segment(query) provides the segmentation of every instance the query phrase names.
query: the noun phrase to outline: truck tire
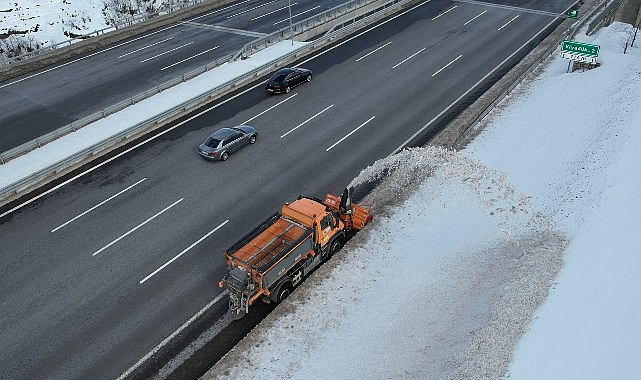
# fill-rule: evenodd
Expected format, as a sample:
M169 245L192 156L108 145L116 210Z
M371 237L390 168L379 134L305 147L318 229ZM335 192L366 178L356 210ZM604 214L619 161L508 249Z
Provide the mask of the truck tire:
M336 238L331 244L327 258L327 259L331 258L334 254L340 250L342 246L342 241L340 238Z
M279 304L285 299L288 297L291 292L292 288L292 287L291 283L287 282L281 286L278 292L277 301L276 303Z

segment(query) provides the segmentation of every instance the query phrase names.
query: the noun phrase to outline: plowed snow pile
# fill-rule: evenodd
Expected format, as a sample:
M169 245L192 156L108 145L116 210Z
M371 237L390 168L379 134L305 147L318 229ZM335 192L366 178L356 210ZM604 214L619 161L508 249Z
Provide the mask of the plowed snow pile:
M641 318L637 297L641 290L641 261L638 254L641 207L632 195L641 183L638 167L641 142L641 61L636 46L623 55L620 41L625 26L616 23L585 42L601 44L601 67L589 72L566 74L567 61L554 58L540 76L515 92L476 140L461 153L436 147L408 150L380 161L363 171L351 184L385 178L363 202L374 210L375 221L351 240L342 251L309 277L296 291L212 369L203 378L372 379L410 378L425 379L454 379L523 378L589 378L599 369L604 378L638 378L641 374L638 362L641 350L638 322ZM516 349L516 365L511 364Z
M526 326L532 313L545 294L561 263L561 252L567 240L551 229L549 221L529 205L528 198L512 187L503 175L453 151L430 147L403 152L369 167L353 182L368 181L387 173L388 177L363 204L370 204L376 214L375 222L351 241L338 256L317 271L275 312L217 366L222 377L240 378L250 368L283 378L371 378L372 374L383 379L404 376L423 378L468 378L474 375L484 376L506 370L511 348ZM285 354L278 347L287 347Z

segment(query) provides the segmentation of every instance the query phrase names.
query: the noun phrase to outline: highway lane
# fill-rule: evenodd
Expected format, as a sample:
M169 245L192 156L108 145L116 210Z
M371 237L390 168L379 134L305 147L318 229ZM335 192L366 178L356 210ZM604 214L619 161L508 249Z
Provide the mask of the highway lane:
M247 43L259 37L287 26L282 20L289 20L288 0L241 0L218 9L144 35L129 39L74 60L49 67L22 77L0 83L0 122L0 151L5 151L134 95L152 88L171 79L177 78L199 67L238 50ZM292 2L292 21L299 21L338 5L341 1L298 0Z
M284 202L301 194L319 196L331 188L338 193L363 167L393 152L445 108L555 19L549 16L450 1L432 1L302 64L315 70L314 80L285 96L268 96L260 86L191 120L4 219L0 225L0 244L4 252L0 269L2 330L0 338L5 348L0 355L0 377L25 378L115 378L221 292L214 284L225 273L221 252ZM259 142L231 156L228 162L207 162L199 158L195 148L213 129L246 122L259 128Z

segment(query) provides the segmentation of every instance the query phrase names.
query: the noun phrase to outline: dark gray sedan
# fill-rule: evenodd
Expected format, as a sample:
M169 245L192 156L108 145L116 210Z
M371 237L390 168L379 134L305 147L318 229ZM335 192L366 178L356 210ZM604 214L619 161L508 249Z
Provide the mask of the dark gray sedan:
M241 125L233 128L224 128L220 129L207 138L204 143L199 146L199 154L203 157L210 160L219 160L226 161L230 154L249 144L253 144L256 142L257 132L253 127L245 125Z
M304 68L283 68L275 73L267 82L265 85L266 90L270 93L289 93L292 88L302 83L312 81L312 71Z

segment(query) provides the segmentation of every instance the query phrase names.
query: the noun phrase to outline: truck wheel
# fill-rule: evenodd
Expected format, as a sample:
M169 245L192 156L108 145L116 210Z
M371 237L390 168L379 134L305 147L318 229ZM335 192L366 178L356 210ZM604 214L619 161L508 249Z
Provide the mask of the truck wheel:
M342 242L340 238L336 238L332 243L330 247L328 258L328 259L332 257L335 253L339 251L342 246Z
M278 305L279 304L286 298L288 297L291 292L292 289L291 284L287 283L280 287L278 294L277 301Z

